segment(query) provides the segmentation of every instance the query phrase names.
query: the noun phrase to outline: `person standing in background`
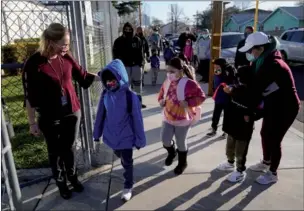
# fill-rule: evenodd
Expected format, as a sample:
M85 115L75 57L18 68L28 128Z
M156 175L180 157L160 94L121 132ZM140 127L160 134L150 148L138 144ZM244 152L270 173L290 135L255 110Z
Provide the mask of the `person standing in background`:
M151 61L151 67L152 81L152 85L155 86L157 82L158 74L158 73L160 69L160 59L158 55L157 54L156 48L152 50L152 55L150 59Z
M151 46L151 52L154 48L157 52L157 55L160 56L160 51L162 42L161 40L161 36L159 32L159 28L157 27L156 26L153 30L153 32L149 39L149 42Z
M184 49L188 40L192 41L191 42L190 44L192 47L192 43L195 42L196 42L196 36L192 33L191 32L189 27L186 27L186 31L181 34L178 39L177 44L178 45L180 49L180 53L184 53Z
M136 32L136 36L140 38L142 43L143 51L143 53L147 62L149 63L150 61L150 57L149 46L148 42L145 37L143 31L142 27L138 26ZM145 68L145 60L143 60L143 69L144 73L146 73ZM144 87L144 74L142 74L142 84Z
M251 63L247 60L246 56L246 53L240 52L239 49L243 47L245 45L245 41L248 36L254 32L254 28L251 26L247 26L245 29L244 35L244 39L240 41L237 47L237 49L235 57L235 68L239 68L239 67L248 65Z
M114 43L113 48L113 59L120 59L125 66L128 74L131 87L133 84L133 90L137 93L141 103L142 103L142 99L141 95L142 91L142 77L143 73L142 66L143 68L144 59L143 48L141 40L138 36L134 36L134 32L133 28L131 24L127 22L123 28L123 35L117 38ZM142 108L146 108L146 105L142 104Z
M211 38L208 29L203 29L202 34L198 39L197 44L196 42L197 56L199 61L198 72L202 77L201 81L200 82L208 83L209 79L209 75L210 57L210 52Z

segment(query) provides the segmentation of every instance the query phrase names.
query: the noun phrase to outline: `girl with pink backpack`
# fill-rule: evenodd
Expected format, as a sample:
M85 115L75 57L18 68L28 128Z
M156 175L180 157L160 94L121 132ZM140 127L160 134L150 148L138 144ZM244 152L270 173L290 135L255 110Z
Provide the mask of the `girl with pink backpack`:
M168 63L167 74L167 78L163 84L159 93L158 101L161 107L163 107L163 120L161 132L161 137L164 147L167 151L168 155L165 161L165 166L170 166L178 153L178 164L174 171L174 173L178 175L183 173L187 166L187 155L188 151L187 142L187 138L188 132L192 125L198 122L201 117L201 109L200 105L205 101L205 94L197 82L195 81L190 69L180 58L174 58ZM175 136L177 150L175 147L175 143L173 140L173 136Z

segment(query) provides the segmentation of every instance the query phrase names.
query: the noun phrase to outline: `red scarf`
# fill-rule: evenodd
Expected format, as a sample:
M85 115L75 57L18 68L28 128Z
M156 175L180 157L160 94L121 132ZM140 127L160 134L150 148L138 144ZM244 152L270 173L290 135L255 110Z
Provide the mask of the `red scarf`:
M219 88L224 87L228 84L225 83L221 83L216 89L214 93L212 98L213 98L214 101L216 98L216 96L218 92Z

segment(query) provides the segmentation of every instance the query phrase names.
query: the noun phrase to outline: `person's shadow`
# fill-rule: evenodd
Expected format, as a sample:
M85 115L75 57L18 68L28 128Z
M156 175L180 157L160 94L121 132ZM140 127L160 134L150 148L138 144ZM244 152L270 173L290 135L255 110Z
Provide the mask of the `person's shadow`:
M251 187L251 189L247 195L239 202L233 206L230 210L242 210L255 198L261 193L271 187L271 185L262 185L255 183L255 179L258 174L250 171L247 171L247 178L238 186L226 193L222 194L225 191L239 183L232 183L226 180L221 183L219 187L215 191L204 197L191 206L186 210L193 210L198 208L208 210L216 210L221 208L225 204L229 201L248 188Z
M184 193L181 195L170 201L165 205L156 209L157 211L166 210L173 210L175 209L187 201L191 199L200 192L205 189L207 189L216 181L227 175L228 172L223 172L215 169L210 172L210 175L206 181ZM194 208L197 209L197 208L198 207Z

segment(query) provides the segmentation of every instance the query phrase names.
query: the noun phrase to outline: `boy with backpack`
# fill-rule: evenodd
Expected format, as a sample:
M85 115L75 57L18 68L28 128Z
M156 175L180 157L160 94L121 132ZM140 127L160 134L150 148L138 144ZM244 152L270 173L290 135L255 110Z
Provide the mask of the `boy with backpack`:
M115 155L121 159L121 164L125 170L124 177L125 180L121 198L126 201L130 200L132 196L133 180L133 147L139 149L145 147L146 143L146 139L144 131L143 121L141 111L141 104L137 95L129 89L129 79L125 67L121 61L117 59L109 64L101 71L98 74L101 78L103 85L105 88L101 96L97 113L93 136L95 141L99 141L100 137L103 136L103 142L114 150Z
M157 52L156 49L153 49L152 52L152 56L150 58L151 67L152 79L152 85L155 86L157 81L158 75L158 73L160 69L160 59L158 55L157 56Z
M169 61L173 58L175 57L175 55L174 51L170 45L168 41L166 41L164 51L164 57L166 65L168 65Z

